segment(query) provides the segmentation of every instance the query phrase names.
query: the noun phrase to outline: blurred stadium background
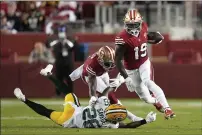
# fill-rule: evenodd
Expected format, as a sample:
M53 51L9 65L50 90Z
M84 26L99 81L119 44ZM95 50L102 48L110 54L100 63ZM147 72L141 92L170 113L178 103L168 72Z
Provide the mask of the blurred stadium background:
M39 74L40 69L45 67L48 63L42 62L29 63L29 56L34 47L38 43L46 44L49 37L54 35L54 29L59 24L65 24L68 28L67 34L74 38L78 42L78 46L74 53L74 69L82 64L87 55L91 54L104 45L114 46L114 37L123 27L123 16L129 8L137 8L149 26L149 31L159 31L164 35L165 39L160 45L149 45L149 54L154 65L155 75L155 80L164 91L168 99L172 99L171 104L176 110L178 116L175 121L169 121L167 125L163 126L164 120L160 118L158 123L148 127L147 134L167 134L201 134L202 119L201 115L202 79L202 1L107 1L100 2L84 1L55 1L43 2L39 1L35 2L31 1L27 2L19 1L9 2L5 1L1 1L0 5L1 9L1 25L0 56L0 86L2 134L33 134L40 126L45 128L39 129L38 134L46 130L46 134L55 134L61 130L57 126L40 118L28 109L18 104L13 98L13 91L15 87L21 87L27 97L34 98L42 98L43 103L59 109L58 105L62 103L62 98L55 99L55 87L45 78ZM137 98L135 93L130 93L125 89L125 85L120 87L117 92L117 96L124 99L125 104L133 111L143 117L151 107L146 105L148 109L145 109L145 104L139 101L138 99L134 101L128 98ZM80 79L74 83L74 91L79 98L88 98L88 88ZM81 132L77 130L71 130L71 134L91 134L87 131ZM107 130L110 134L117 133L129 134L136 131L120 132L112 132ZM110 72L111 77L116 76L117 70ZM106 131L98 132L96 131L92 134L104 134ZM145 127L136 132L138 133L144 133ZM16 133L21 130L22 126L25 127L23 132ZM35 123L35 119L41 124ZM27 120L20 123L19 120ZM162 130L158 131L158 125ZM54 126L54 130L48 129ZM45 124L40 123L42 119ZM133 108L132 103L136 103ZM65 134L64 130L60 134ZM32 116L28 118L29 114Z

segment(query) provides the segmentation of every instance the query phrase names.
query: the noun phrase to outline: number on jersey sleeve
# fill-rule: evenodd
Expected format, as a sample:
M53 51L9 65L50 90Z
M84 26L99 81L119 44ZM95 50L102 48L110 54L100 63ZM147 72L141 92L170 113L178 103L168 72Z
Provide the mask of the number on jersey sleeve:
M139 47L135 47L134 49L135 53L135 59L137 60L141 58L146 56L147 54L147 45L148 44L144 43L140 46L140 49Z

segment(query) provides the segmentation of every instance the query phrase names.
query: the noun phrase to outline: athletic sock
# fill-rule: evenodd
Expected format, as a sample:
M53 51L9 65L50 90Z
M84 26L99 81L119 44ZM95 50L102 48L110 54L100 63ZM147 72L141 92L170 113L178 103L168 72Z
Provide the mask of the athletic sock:
M27 99L26 99L24 103L37 113L43 116L45 116L49 118L50 118L51 113L55 110L48 109L44 106L36 103Z

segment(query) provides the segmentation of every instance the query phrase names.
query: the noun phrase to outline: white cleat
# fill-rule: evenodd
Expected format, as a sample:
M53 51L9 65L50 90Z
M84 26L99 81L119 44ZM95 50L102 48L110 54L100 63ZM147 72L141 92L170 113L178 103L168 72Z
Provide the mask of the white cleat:
M45 67L47 68L42 69L40 72L41 75L46 76L51 75L52 74L51 70L52 72L53 66L54 65L50 64Z
M19 88L15 88L14 93L15 96L20 100L24 102L25 102L25 96Z

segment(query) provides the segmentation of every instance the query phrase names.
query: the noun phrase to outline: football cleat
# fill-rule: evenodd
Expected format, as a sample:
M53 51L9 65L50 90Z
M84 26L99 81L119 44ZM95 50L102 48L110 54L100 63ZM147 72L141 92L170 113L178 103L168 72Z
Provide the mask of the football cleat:
M126 119L127 115L127 111L125 107L123 105L117 104L112 104L105 109L106 120L112 122L120 122Z
M165 114L165 119L168 119L176 117L175 113L169 108L166 108L164 112Z
M15 96L20 100L24 102L25 102L25 96L19 88L15 88L14 93Z
M54 65L50 64L45 67L47 68L42 69L40 72L41 75L45 76L52 75L52 72L51 72L53 68L53 66Z

